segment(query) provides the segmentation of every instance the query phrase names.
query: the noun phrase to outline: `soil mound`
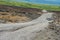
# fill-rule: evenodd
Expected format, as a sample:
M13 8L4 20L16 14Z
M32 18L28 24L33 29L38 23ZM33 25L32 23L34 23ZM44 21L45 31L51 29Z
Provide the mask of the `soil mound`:
M41 15L41 10L40 9L30 8L26 8L14 6L1 5L0 6L0 23L16 23L23 22L27 22L32 20L35 19Z

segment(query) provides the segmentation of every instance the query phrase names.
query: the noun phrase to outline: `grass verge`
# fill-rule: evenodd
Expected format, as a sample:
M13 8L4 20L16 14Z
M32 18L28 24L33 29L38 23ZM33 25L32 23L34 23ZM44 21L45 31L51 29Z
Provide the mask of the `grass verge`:
M5 5L14 6L18 6L28 8L32 8L43 9L53 11L60 11L60 6L51 5L41 4L34 4L30 3L18 2L12 2L4 1L0 1L0 5Z

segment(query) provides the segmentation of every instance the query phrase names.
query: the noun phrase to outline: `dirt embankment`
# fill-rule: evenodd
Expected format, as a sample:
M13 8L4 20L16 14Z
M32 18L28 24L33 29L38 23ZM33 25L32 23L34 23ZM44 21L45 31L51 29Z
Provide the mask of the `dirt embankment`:
M9 23L14 22L12 23L18 22L16 23L21 22L25 22L30 21L34 19L35 19L41 15L41 10L40 9L30 8L26 8L13 6L1 5L0 6L0 23Z
M18 22L16 23L21 22L25 22L30 21L37 18L42 14L42 10L34 8L26 8L14 6L1 5L0 6L0 23L11 23L11 22L15 23ZM60 11L50 11L48 12L53 12L54 14L55 22L60 24Z

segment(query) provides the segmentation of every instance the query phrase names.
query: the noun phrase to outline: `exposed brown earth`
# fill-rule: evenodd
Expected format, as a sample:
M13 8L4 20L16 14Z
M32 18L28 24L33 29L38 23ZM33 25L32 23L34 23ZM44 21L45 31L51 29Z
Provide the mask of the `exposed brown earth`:
M14 22L12 23L18 22L16 23L21 22L25 22L30 21L34 19L35 19L41 15L41 10L33 8L26 8L13 6L1 5L0 6L0 23L9 23Z

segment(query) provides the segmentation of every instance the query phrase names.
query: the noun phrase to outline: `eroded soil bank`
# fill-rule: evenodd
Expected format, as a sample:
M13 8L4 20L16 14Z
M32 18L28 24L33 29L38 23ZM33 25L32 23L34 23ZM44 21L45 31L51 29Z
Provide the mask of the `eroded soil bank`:
M26 8L14 6L1 5L0 6L0 23L16 23L23 22L27 22L37 18L41 15L41 10L40 9L30 8Z

